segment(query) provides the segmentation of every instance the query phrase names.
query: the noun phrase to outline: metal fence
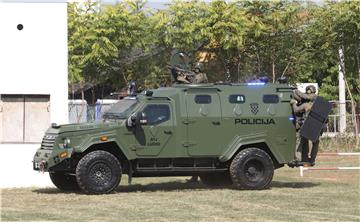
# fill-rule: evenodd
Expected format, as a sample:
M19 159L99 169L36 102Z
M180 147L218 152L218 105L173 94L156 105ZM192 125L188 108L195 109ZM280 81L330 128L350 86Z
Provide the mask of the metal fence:
M96 121L101 119L103 114L108 110L109 110L112 105L118 101L119 100L98 100L95 105L89 105L85 102L87 101L79 100L69 100L69 123L80 123L91 122Z
M328 119L329 121L327 124L325 132L339 133L339 127L340 129L339 123L340 115L329 115ZM346 132L355 132L355 123L354 123L352 115L346 115ZM356 119L360 119L360 114L356 114Z
M330 102L334 105L333 106L332 110L328 118L328 122L325 130L324 135L333 136L340 134L340 127L339 102L337 101L332 101ZM345 134L352 134L359 133L360 115L360 114L358 114L354 113L355 109L353 109L352 104L350 101L346 101L346 107L347 113L345 117L346 117L346 127Z

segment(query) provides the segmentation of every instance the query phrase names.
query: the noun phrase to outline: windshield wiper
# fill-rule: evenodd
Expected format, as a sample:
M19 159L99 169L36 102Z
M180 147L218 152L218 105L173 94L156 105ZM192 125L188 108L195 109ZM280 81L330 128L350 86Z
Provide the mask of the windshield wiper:
M105 113L103 116L103 118L107 118L111 119L115 118L116 119L121 119L122 117L123 116L117 113Z

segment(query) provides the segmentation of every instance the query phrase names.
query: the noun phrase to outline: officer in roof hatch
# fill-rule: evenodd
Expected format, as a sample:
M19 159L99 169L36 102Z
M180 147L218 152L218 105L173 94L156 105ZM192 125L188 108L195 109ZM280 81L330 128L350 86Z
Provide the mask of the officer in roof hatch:
M193 82L193 83L198 84L203 83L207 83L208 81L207 75L204 72L203 74L203 70L204 66L203 63L197 62L194 67L193 72L194 70L195 76Z

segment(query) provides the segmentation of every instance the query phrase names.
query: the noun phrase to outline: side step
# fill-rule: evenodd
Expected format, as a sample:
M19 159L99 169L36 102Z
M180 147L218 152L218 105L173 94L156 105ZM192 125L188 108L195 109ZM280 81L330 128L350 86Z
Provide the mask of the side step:
M220 172L224 172L228 170L228 169L225 165L221 165L216 158L164 158L162 159L138 159L132 163L134 171L133 172L133 176L179 176L198 175L204 173Z
M174 167L172 168L140 168L135 170L133 174L134 177L138 177L157 176L191 176L206 173L225 172L229 169L225 168L219 168L203 167L199 168L187 167Z
M309 167L313 166L312 163L308 162L293 161L287 164L287 165L292 168L297 167Z

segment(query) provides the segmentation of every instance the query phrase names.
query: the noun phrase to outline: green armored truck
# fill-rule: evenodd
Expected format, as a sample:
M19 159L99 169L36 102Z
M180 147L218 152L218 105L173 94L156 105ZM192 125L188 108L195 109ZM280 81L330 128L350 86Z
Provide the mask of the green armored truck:
M86 193L97 194L109 193L117 187L123 174L127 174L130 180L134 177L159 176L199 176L202 182L209 186L231 185L240 189L263 189L269 187L273 177L274 170L294 161L296 138L295 121L290 103L293 88L285 84L245 83L243 84L222 84L178 85L146 91L134 97L128 97L118 102L105 114L101 122L81 124L53 125L47 130L40 147L35 154L33 164L34 170L48 172L53 183L61 190L73 190L80 189Z

